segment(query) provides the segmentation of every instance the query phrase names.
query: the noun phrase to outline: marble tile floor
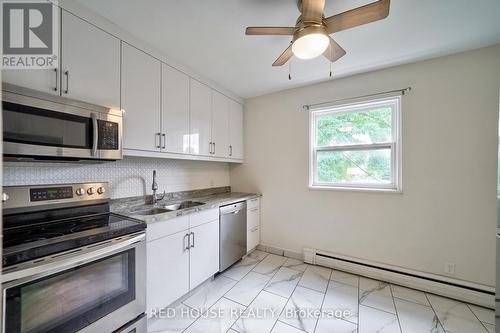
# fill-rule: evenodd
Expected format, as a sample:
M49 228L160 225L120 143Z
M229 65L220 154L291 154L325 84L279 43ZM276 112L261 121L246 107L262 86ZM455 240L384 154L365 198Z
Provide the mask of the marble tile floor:
M494 311L455 300L323 267L305 264L297 260L256 250L211 281L197 289L181 302L167 307L162 318L150 319L148 323L148 332L153 333L181 332L224 333L367 333L463 333L495 332Z

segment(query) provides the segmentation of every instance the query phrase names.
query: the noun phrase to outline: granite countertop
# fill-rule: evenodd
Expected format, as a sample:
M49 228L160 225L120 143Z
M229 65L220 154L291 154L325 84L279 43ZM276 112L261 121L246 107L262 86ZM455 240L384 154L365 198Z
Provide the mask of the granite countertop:
M164 221L180 216L188 215L197 212L241 201L247 200L258 197L261 197L261 194L252 193L230 192L223 193L219 193L202 196L185 197L180 200L159 201L155 207L162 207L166 205L177 203L181 201L191 201L202 202L205 204L197 206L153 215L139 215L131 213L132 211L137 210L138 206L137 203L130 202L129 204L123 202L120 207L113 209L113 212L149 223ZM140 205L141 209L153 208L153 205Z

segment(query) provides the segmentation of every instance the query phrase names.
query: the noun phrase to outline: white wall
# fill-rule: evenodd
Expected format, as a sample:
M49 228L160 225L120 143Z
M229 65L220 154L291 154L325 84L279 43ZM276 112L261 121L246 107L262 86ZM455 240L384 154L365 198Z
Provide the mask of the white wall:
M246 100L245 123L245 164L230 166L231 184L234 190L263 192L261 243L300 252L305 246L412 269L443 275L445 262L456 263L456 278L493 287L495 275L495 244L497 141L500 77L500 45L492 47L354 76ZM301 110L303 105L391 90L412 86L412 92L403 98L403 194L326 191L312 191L308 189L308 113Z
M119 198L151 194L152 172L156 168L159 187L159 191L175 192L223 186L229 186L229 170L228 163L162 159L126 157L122 160L114 162L93 164L59 163L42 163L10 162L4 163L4 185L49 184L84 182L110 182L112 198Z

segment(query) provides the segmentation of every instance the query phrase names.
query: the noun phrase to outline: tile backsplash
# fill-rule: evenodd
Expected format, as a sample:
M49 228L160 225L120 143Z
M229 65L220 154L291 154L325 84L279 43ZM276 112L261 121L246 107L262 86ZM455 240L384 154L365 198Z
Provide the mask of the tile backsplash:
M164 190L168 192L186 191L214 187L229 186L229 163L181 160L160 159L131 157L124 157L122 161L94 164L60 163L5 162L3 169L3 186L18 185L51 184L85 182L109 182L111 187L111 198L119 198L151 194L152 170L157 169L157 178L160 193Z

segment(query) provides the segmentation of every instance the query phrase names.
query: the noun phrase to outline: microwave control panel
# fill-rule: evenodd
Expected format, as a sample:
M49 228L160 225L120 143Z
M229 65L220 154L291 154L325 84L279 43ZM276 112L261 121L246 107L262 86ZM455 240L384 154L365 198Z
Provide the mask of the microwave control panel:
M103 150L119 150L119 130L118 123L101 120L98 120L98 149Z

